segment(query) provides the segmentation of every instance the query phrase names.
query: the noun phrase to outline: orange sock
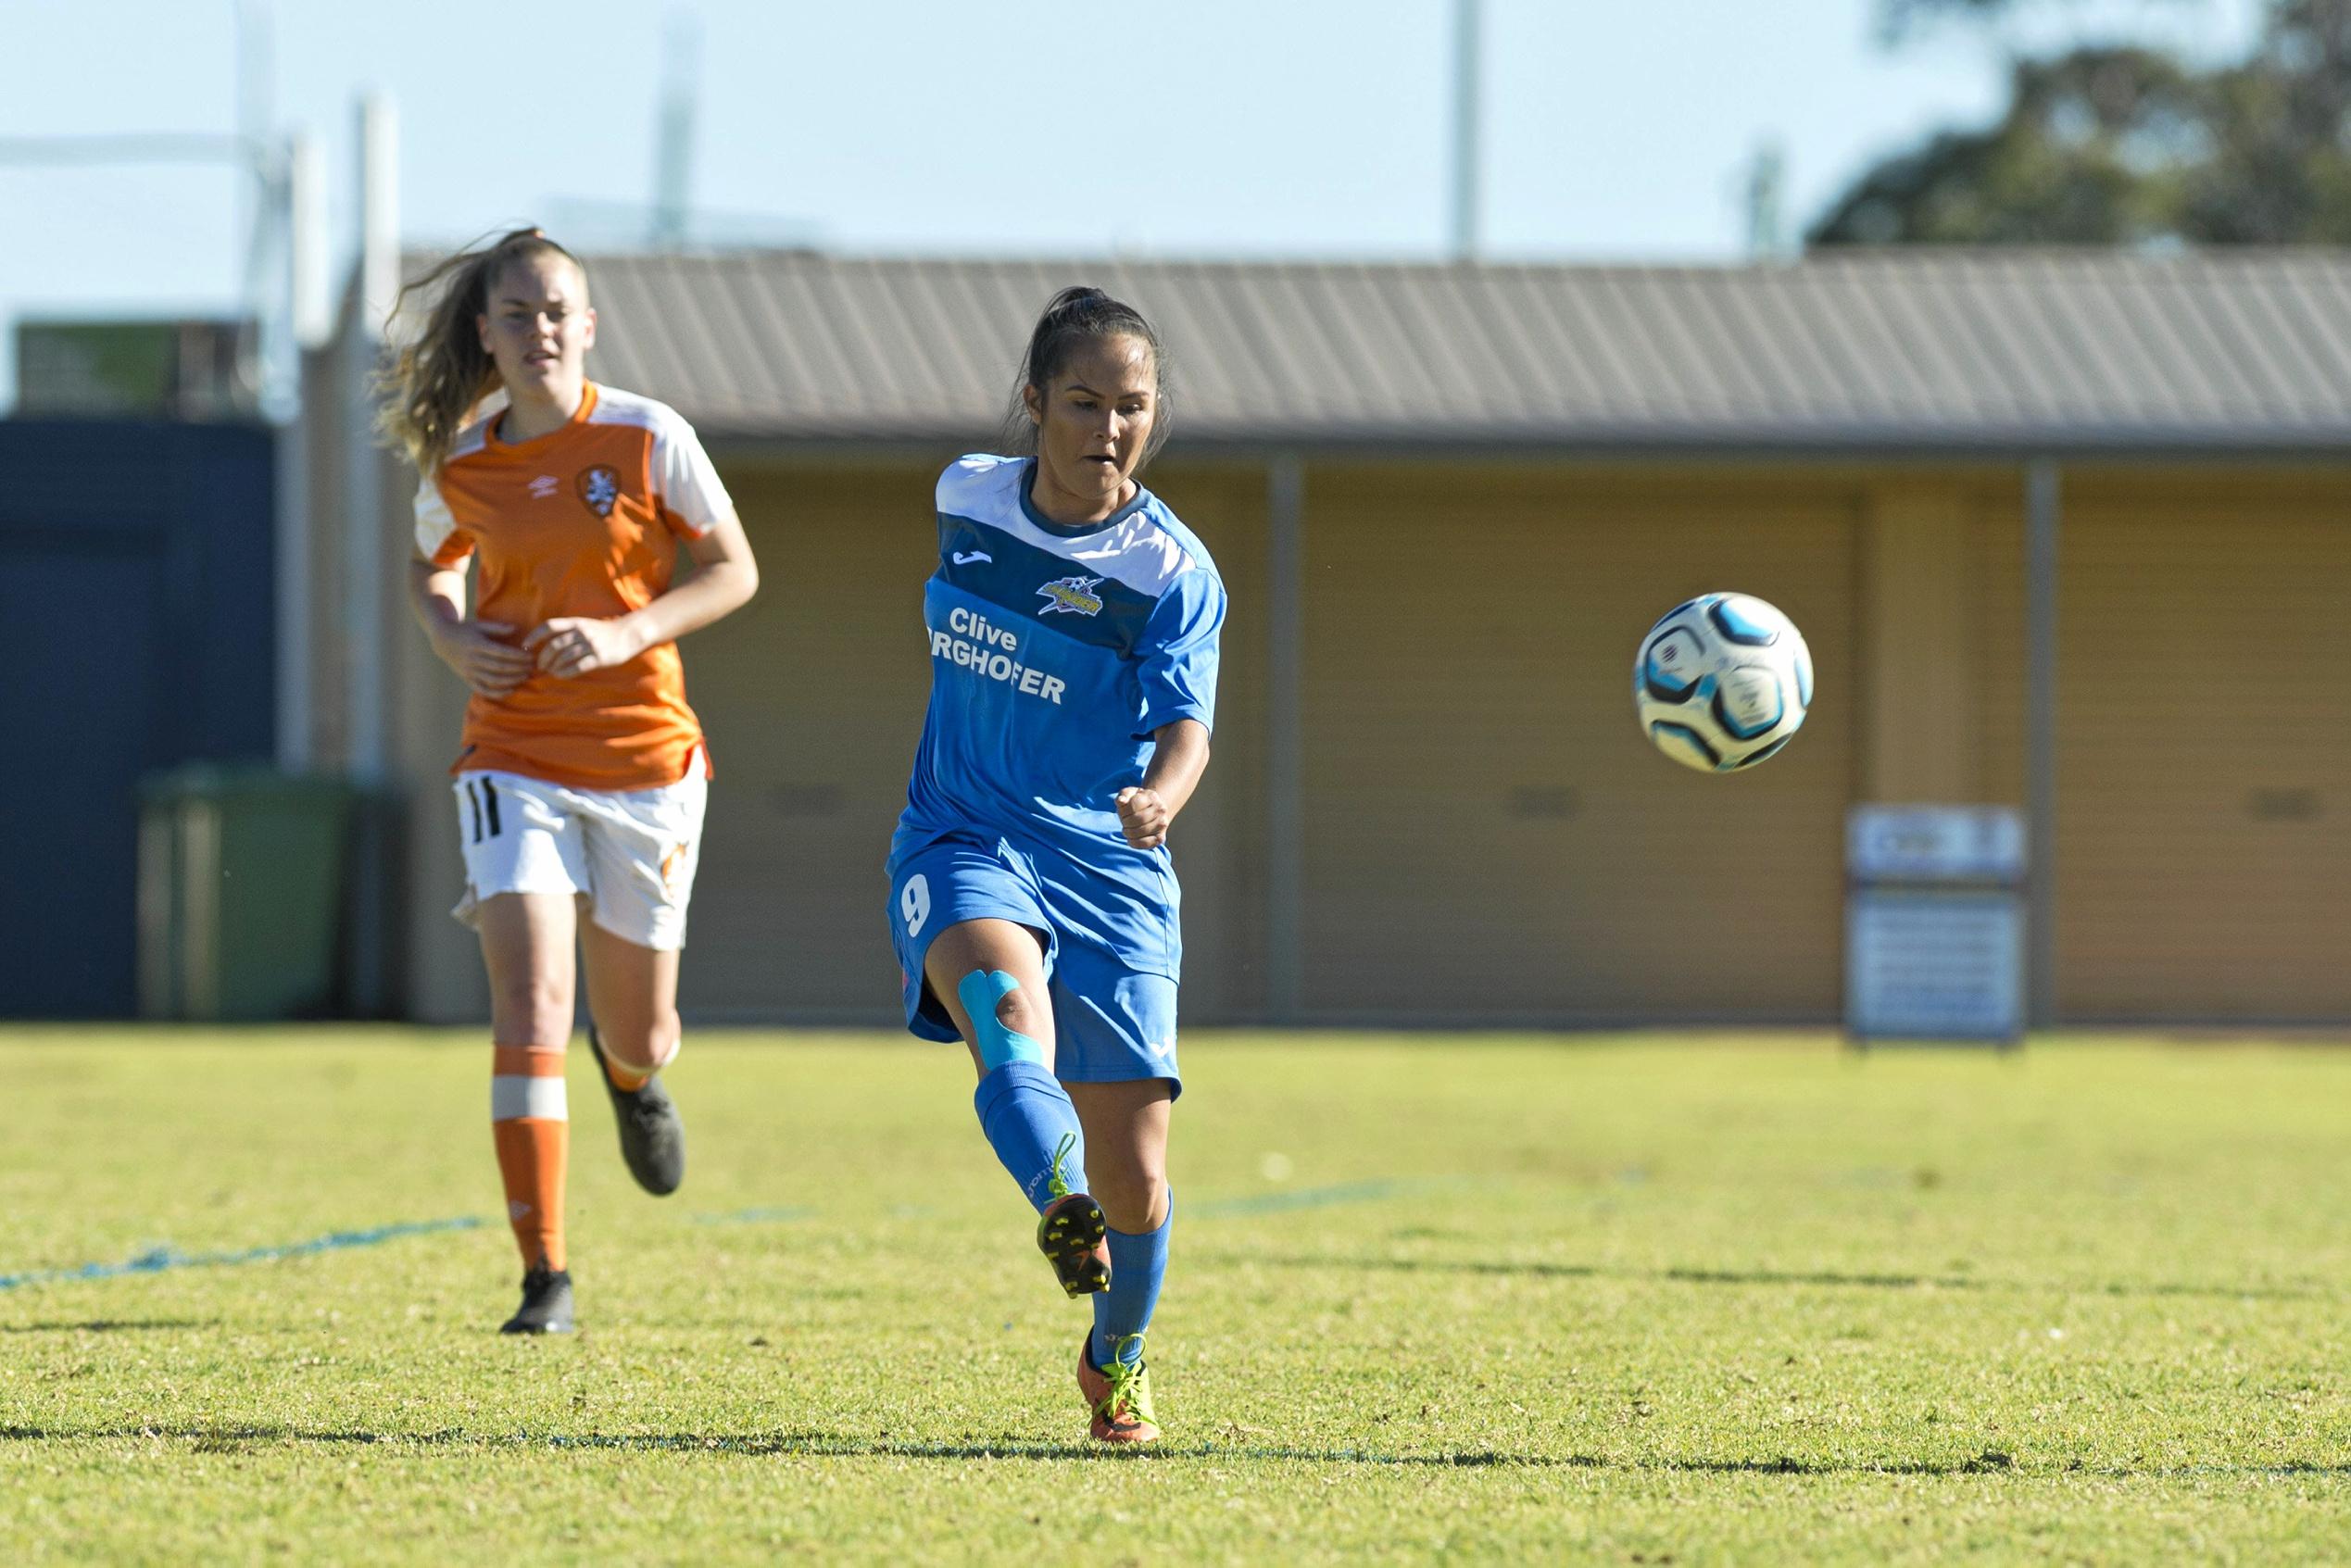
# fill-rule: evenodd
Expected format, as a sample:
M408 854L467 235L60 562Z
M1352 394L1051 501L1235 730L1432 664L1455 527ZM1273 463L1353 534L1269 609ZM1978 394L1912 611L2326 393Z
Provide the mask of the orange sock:
M563 1215L568 1148L568 1111L561 1047L494 1047L492 1110L494 1141L508 1203L508 1212L526 1269L543 1265L554 1272L566 1269Z
M602 1050L607 1078L614 1086L624 1093L637 1090L674 1061L682 1047L682 1036L673 1031L666 1049L660 1054L653 1066L642 1069L622 1061L607 1047Z
M652 1073L634 1071L611 1057L607 1053L605 1070L609 1082L623 1092L633 1092L643 1087L653 1077Z

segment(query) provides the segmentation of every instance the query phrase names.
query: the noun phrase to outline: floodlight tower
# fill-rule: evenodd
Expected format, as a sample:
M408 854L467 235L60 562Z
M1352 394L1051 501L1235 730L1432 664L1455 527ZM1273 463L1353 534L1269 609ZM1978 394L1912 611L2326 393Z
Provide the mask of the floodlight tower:
M1467 263L1477 259L1479 238L1479 131L1481 71L1481 0L1454 0L1454 114L1452 143L1452 256L1457 262Z
M654 250L682 249L688 239L693 136L698 106L700 30L698 16L687 8L671 11L664 40L664 67L656 140L655 178L649 241Z
M1759 144L1751 162L1744 193L1748 253L1753 261L1774 264L1789 259L1789 248L1783 230L1784 193L1786 170L1785 154L1778 140L1768 139Z

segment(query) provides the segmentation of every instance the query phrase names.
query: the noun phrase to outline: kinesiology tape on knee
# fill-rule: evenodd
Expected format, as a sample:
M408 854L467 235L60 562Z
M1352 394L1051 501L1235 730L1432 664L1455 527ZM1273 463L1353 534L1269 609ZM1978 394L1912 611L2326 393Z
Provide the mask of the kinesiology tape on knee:
M1003 971L972 972L958 985L958 994L971 1020L982 1067L989 1072L1012 1061L1026 1061L1042 1066L1046 1057L1040 1042L1002 1023L998 1010L1004 997L1021 988L1018 980Z

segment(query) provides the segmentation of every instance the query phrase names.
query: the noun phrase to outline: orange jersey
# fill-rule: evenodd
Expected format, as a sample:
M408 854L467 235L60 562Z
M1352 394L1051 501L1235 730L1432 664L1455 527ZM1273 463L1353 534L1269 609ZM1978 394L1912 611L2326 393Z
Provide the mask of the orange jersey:
M514 627L516 641L554 617L616 619L644 607L670 586L678 541L702 536L732 512L732 503L689 424L661 403L589 383L572 420L557 432L520 444L498 439L495 414L462 432L439 474L422 481L416 500L416 539L420 556L446 570L475 557L474 616ZM703 736L686 699L677 646L666 642L622 664L563 679L539 671L501 699L473 695L467 709L459 767L507 771L570 787L622 792L670 784L683 778Z

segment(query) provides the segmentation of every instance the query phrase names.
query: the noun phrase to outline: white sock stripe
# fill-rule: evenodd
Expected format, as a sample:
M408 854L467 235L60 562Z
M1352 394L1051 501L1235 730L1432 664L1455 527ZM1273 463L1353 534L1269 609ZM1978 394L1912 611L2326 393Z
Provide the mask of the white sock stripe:
M568 1098L564 1078L497 1074L491 1081L491 1115L494 1122L525 1119L568 1122Z

